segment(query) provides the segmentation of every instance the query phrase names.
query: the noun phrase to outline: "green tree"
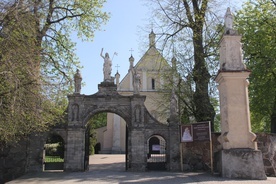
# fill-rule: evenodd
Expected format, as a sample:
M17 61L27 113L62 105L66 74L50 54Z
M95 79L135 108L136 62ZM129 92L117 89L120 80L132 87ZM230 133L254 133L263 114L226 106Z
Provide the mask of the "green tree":
M49 126L61 119L66 106L65 94L72 90L72 77L75 70L79 65L78 59L74 53L75 44L70 39L70 34L75 30L81 39L93 41L95 31L100 29L100 26L108 20L109 16L106 12L101 12L105 0L71 0L67 1L63 0L5 0L0 2L0 44L1 44L0 57L0 142L5 143L19 139L23 136L35 131L43 131Z
M183 104L182 108L185 108L188 113L194 117L195 121L206 121L208 120L212 122L212 132L214 129L214 123L215 111L212 103L210 99L211 90L210 83L211 76L210 71L217 71L216 69L217 63L214 62L217 54L218 37L220 32L215 25L218 21L217 16L208 11L210 2L209 0L204 0L200 1L194 0L148 0L156 3L158 6L155 17L158 19L157 24L160 28L160 35L164 37L164 45L167 45L168 49L178 59L178 72L181 73L181 78L185 80L180 86L187 89L180 90L178 95ZM182 92L186 92L185 96L181 96Z
M236 21L239 33L242 34L242 38L245 61L248 67L252 72L250 76L249 94L252 126L254 131L270 131L276 134L276 54L275 50L276 46L276 4L270 0L256 0L245 2L242 9L237 12Z
M88 128L90 129L90 138L89 153L90 155L94 154L95 151L94 148L97 143L96 133L95 129L100 128L106 126L107 126L107 113L101 113L94 115L89 121L87 127Z

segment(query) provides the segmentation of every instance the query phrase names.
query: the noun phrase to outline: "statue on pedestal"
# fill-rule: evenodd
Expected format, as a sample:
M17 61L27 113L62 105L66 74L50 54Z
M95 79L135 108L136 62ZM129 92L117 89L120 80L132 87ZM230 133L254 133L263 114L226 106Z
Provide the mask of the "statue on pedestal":
M75 93L80 93L81 91L81 87L82 77L80 73L79 69L77 69L75 75L74 74L74 79Z
M225 34L232 35L238 35L238 34L237 30L234 30L233 27L234 17L229 7L228 7L225 15L224 18Z
M112 62L110 58L108 53L105 53L105 56L103 56L103 47L100 54L100 55L104 60L103 68L104 80L105 81L111 82L112 78L111 76L112 66Z
M229 29L233 29L233 24L234 18L231 12L229 7L228 7L224 18L225 20L225 28L229 30Z
M137 72L135 68L133 67L131 70L133 78L133 90L134 94L139 94L141 81L140 76Z

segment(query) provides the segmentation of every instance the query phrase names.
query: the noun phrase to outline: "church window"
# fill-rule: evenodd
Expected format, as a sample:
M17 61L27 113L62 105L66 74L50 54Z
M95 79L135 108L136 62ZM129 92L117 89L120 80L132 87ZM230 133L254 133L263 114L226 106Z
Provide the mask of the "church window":
M154 91L155 87L155 79L152 79L151 84L152 84L152 88Z

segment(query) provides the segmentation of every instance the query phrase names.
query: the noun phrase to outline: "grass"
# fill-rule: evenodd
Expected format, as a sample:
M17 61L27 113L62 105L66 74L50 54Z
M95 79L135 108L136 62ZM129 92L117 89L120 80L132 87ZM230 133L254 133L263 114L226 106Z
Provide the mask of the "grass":
M64 162L64 159L62 158L59 157L61 156L45 156L45 161L46 163L55 162Z

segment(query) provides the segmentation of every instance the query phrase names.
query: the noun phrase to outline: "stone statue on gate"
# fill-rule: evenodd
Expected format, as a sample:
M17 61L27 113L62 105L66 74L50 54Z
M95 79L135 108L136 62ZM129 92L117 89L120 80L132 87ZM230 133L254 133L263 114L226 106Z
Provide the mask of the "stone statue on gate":
M74 82L75 92L73 93L80 93L81 91L81 87L82 77L80 73L79 69L77 69L75 74L74 77Z
M132 76L133 84L133 93L135 94L139 94L140 88L141 83L140 74L138 74L136 69L133 67L131 70L132 74L133 78Z
M112 62L110 58L108 53L105 53L105 56L103 56L103 47L100 54L100 55L104 60L103 68L104 80L104 81L111 82L112 80L111 74L112 70Z

